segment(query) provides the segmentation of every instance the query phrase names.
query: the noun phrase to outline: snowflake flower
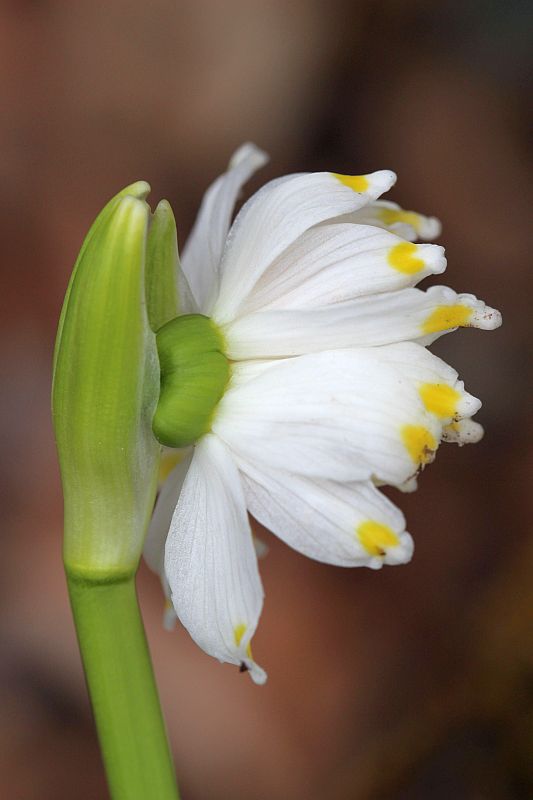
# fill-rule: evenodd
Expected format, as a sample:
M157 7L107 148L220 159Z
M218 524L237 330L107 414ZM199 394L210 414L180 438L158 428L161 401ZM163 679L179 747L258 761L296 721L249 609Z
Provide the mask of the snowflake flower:
M450 287L413 288L423 277L444 272L446 262L442 246L414 243L414 239L432 239L441 232L438 221L377 199L395 183L395 174L387 170L357 177L324 172L292 175L270 181L245 204L230 227L235 202L243 184L267 160L263 152L247 144L235 154L228 169L207 191L181 262L194 299L187 310L205 315L216 342L211 349L227 366L227 372L197 440L163 485L145 548L146 561L161 574L174 611L199 646L219 660L239 665L259 684L267 677L251 656L251 643L262 609L263 593L247 511L288 545L311 558L333 565L371 567L408 562L414 548L401 511L379 491L378 485L391 485L407 492L416 488L416 474L433 459L441 440L462 443L480 440L482 428L470 419L482 404L466 392L454 369L425 348L439 336L458 327L497 328L501 315L470 294L456 294Z

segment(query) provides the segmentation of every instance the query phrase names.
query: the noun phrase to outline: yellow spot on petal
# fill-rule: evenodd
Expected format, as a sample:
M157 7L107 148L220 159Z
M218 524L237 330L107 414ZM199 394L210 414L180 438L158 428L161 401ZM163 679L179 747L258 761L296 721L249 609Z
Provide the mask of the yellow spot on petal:
M234 637L236 646L239 647L247 626L244 624L240 624L234 627Z
M368 178L366 176L356 175L357 176L344 175L336 173L330 173L343 184L357 193L363 193L367 191L370 185Z
M379 211L379 216L385 225L392 225L396 223L403 223L409 225L417 232L419 232L423 218L415 212L409 211L405 211L401 209L381 208Z
M450 430L455 432L459 432L461 428L459 422L453 422L446 426L444 430L450 429Z
M409 454L414 462L420 466L428 463L432 461L437 447L437 443L434 437L429 430L422 426L412 425L404 425L401 432L403 442Z
M422 328L424 334L430 334L454 328L468 325L472 314L472 309L465 305L458 304L454 305L441 305L435 308L423 323Z
M247 628L245 624L242 623L234 627L234 638L236 646L240 647L241 642ZM251 648L251 642L248 642L245 649L246 655L252 660L253 660Z
M373 556L385 556L387 548L398 546L400 542L399 538L390 527L372 520L368 520L359 525L357 529L357 535L361 544L368 553Z
M392 247L388 254L388 261L391 266L398 271L407 274L414 274L420 271L425 267L425 263L422 259L415 256L417 252L417 246L409 242L402 242Z
M458 402L461 396L459 392L446 384L437 384L425 383L418 389L423 403L427 410L441 418L449 418L454 416L456 412Z

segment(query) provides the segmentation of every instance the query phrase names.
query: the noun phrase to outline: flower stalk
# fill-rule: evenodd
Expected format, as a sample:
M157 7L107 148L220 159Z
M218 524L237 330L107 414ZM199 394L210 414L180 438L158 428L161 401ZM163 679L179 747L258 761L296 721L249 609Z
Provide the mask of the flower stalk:
M160 707L152 666L135 592L134 575L114 575L106 579L67 574L68 588L82 657L110 791L113 800L145 800L151 796L160 800L174 800L178 798L173 766Z

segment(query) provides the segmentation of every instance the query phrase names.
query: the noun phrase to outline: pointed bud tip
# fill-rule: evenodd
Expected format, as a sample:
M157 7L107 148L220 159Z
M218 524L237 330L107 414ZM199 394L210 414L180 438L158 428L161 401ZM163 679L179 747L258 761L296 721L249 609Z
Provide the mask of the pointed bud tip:
M125 187L117 196L120 197L128 195L136 198L140 200L146 200L151 190L151 186L147 181L139 180Z
M155 210L154 215L158 213L158 212L163 213L173 214L171 206L168 200L162 198L159 202Z
M112 212L109 219L109 234L112 238L119 237L124 248L135 254L144 241L147 234L150 211L148 204L143 200L130 195L122 195L119 199L115 208Z

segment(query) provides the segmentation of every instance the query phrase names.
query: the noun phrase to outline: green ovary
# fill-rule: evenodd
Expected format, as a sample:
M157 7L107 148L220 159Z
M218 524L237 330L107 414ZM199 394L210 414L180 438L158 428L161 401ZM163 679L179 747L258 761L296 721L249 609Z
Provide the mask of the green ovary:
M210 430L214 411L224 393L230 377L229 363L223 351L224 345L222 336L212 320L202 315L195 314L177 317L163 326L156 335L161 374L161 385L159 399L152 425L155 436L163 444L170 447L179 448L191 445Z

